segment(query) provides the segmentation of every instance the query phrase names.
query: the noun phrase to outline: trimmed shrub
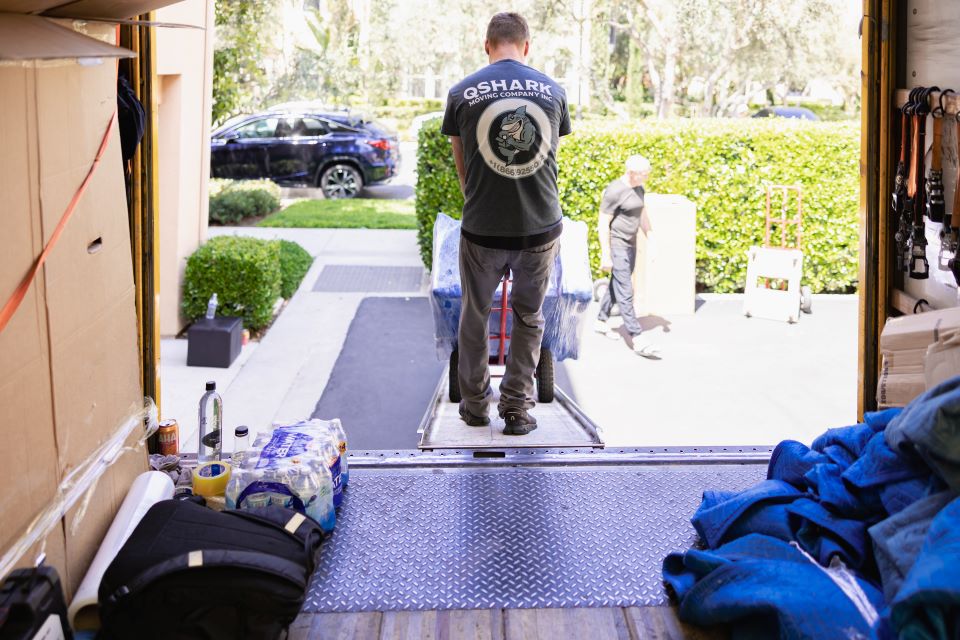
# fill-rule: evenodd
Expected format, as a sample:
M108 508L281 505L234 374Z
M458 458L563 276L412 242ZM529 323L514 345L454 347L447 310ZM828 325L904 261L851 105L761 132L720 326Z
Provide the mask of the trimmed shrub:
M258 180L251 185L241 181L229 182L224 185L218 185L210 190L210 222L217 224L235 224L246 218L257 216L264 216L275 211L280 208L280 189L271 182L272 188L264 188L260 186L266 181Z
M239 316L243 318L244 326L254 331L264 328L270 323L274 305L281 292L280 246L278 242L245 237L223 236L211 239L188 258L184 280L182 309L184 314L194 321L205 315L209 298L216 292L218 296L218 315Z
M214 196L226 190L240 191L247 190L258 190L265 191L269 193L279 200L281 196L281 190L279 186L271 180L267 179L236 180L217 178L211 178L209 181L209 196Z
M296 291L313 262L313 258L308 252L295 242L284 240L278 240L281 278L281 296L286 299L290 299Z
M724 293L744 290L747 248L763 243L765 184L801 184L804 202L804 282L815 292L848 292L854 289L858 271L859 129L856 123L812 123L777 119L699 120L604 122L578 125L574 134L562 140L559 152L559 182L561 205L566 216L588 222L591 266L598 273L599 255L596 221L600 197L608 183L622 174L624 158L639 152L649 158L654 168L647 186L649 192L684 195L697 205L696 273L699 289ZM419 132L416 206L421 254L426 265L431 265L432 225L439 210L459 219L463 202L449 144L440 131L440 120L430 120Z

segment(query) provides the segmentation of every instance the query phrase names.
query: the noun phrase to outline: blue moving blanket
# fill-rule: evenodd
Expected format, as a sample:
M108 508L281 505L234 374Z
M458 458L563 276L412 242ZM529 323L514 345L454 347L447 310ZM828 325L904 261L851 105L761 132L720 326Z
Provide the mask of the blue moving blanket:
M825 569L790 543L766 536L751 533L712 551L693 550L668 555L663 564L664 579L673 589L680 600L679 614L682 620L699 625L731 624L733 638L797 640L815 638L867 638L878 617L877 609L883 606L883 595L869 583L846 574L849 584L843 586L841 571Z
M913 453L920 457L953 491L960 492L960 377L956 377L941 384L925 393L907 406L900 415L891 422L885 432L887 444L893 449L908 454Z
M922 499L869 529L869 533L873 543L875 556L882 580L885 598L890 602L900 589L905 576L913 566L925 540L929 529L935 516L950 502L957 496L953 492L945 491Z
M690 521L709 548L716 548L728 541L750 533L761 533L785 540L791 540L791 532L788 522L786 505L804 496L802 492L785 482L778 480L766 480L740 493L730 492L708 491L704 493L702 503Z
M809 447L796 441L781 441L770 458L767 480L741 492L706 492L692 521L707 549L672 554L664 560L663 575L680 599L680 619L702 625L732 623L735 638L841 638L860 637L960 640L960 472L960 376L931 390L903 409L866 414L864 424L828 430Z
M933 520L919 556L907 575L891 607L891 621L900 638L913 640L942 639L955 640L960 637L960 497L942 509Z

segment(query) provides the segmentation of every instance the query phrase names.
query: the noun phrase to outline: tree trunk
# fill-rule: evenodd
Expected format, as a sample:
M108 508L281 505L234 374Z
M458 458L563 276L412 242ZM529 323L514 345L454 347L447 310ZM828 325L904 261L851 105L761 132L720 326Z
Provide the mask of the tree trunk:
M673 116L673 109L675 101L675 85L677 66L677 52L675 47L671 42L666 45L662 84L660 92L660 98L658 106L658 118L663 119Z
M654 104L656 113L660 118L661 107L663 99L663 84L661 76L657 68L654 60L652 56L648 54L647 59L648 72L653 86L654 96Z

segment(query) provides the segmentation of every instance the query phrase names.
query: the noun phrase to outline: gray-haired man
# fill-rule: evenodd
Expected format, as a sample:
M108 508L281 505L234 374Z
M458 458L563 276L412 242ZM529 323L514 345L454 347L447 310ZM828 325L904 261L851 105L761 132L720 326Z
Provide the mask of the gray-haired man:
M542 307L548 287L562 229L558 192L556 152L560 137L571 132L565 92L555 81L524 63L529 50L529 31L526 21L517 13L497 13L488 24L485 46L491 64L454 85L449 94L441 131L449 136L464 198L460 252L462 306L458 336L460 389L463 399L459 407L461 419L474 427L488 424L490 388L488 323L493 296L502 276L512 271L513 283L509 301L514 314L498 412L505 422L505 435L524 435L536 428L536 421L527 411L533 407L533 377L539 358L544 326Z
M637 238L639 231L649 236L651 229L644 201L644 185L651 171L651 164L644 156L634 155L626 160L624 175L608 185L602 196L598 220L598 232L601 249L601 269L611 272L610 283L600 305L596 330L618 340L620 334L611 330L607 322L614 302L618 304L624 328L632 338L634 352L648 359L660 359L660 351L654 344L640 337L643 330L635 314L632 279L636 264Z

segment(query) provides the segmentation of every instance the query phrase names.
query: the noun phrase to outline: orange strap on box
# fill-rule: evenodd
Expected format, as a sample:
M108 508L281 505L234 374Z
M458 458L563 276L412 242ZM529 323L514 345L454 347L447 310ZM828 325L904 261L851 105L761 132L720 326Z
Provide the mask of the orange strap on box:
M113 130L113 125L117 114L115 110L109 121L97 153L85 178L73 196L46 246L18 287L0 310L0 332L2 332L19 307L37 274L58 241L67 223L68 223L98 166L105 151Z

